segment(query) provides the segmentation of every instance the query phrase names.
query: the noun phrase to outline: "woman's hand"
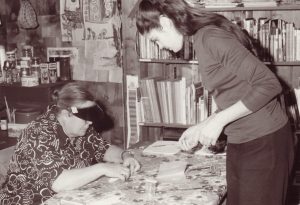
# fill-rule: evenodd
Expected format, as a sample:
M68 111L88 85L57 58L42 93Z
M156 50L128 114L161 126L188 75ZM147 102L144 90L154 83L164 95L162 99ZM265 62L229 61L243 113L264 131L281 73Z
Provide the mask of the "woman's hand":
M217 114L213 114L205 120L201 125L202 125L200 130L199 131L199 142L203 145L209 146L211 145L215 145L217 140L219 137L224 127L224 125L220 123L220 122L217 118Z
M135 159L133 155L129 153L130 154L124 154L123 159L123 166L128 167L130 171L130 175L131 175L136 172L140 170L141 166L139 162Z
M215 145L216 142L222 131L224 127L224 125L220 123L216 116L218 115L216 114L212 114L212 115L202 122L201 123L191 127L186 130L182 135L179 140L179 142L181 149L186 151L191 149L196 146L199 142L203 145L207 145L207 146L211 145Z
M108 177L118 178L124 181L128 179L130 176L130 172L129 168L121 165L122 164L112 163L102 163L98 165L100 165L104 175Z

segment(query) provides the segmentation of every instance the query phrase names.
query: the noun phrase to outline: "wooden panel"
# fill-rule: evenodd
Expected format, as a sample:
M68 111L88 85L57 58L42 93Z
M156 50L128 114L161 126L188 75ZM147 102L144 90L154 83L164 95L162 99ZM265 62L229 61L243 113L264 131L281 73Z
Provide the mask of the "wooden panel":
M135 23L135 19L129 18L128 16L130 12L134 6L137 1L138 0L132 0L130 1L126 0L122 0L122 23L123 31L122 29L123 41L123 47L124 51L123 62L124 70L125 74L138 74L139 72L139 65L138 58L136 50L136 37L137 29Z

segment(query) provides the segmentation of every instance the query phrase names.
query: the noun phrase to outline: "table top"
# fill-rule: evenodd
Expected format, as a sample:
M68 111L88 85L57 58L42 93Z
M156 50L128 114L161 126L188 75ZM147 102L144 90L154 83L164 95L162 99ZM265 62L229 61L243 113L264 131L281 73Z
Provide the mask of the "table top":
M113 205L142 205L146 204L165 205L191 205L196 204L217 205L226 192L225 163L225 156L216 155L204 156L197 156L189 153L181 152L175 155L167 156L158 156L144 155L142 152L145 147L141 146L132 150L142 166L141 171L130 177L130 180L124 182L120 180L113 181L112 179L106 177L102 177L95 181L79 189L59 193L54 196L45 202L44 205L69 204L71 201L77 204L94 205L98 204ZM173 161L180 161L187 162L193 170L188 168L185 173L186 179L178 181L164 182L157 184L155 194L149 196L146 190L147 179L156 179L160 164L164 162L171 162Z

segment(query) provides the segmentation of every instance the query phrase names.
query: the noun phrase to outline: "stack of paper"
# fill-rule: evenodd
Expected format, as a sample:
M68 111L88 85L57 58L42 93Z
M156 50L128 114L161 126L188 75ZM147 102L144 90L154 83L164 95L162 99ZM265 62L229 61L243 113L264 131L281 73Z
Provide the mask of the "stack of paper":
M147 147L147 148L143 150L143 154L148 155L173 155L177 153L181 150L179 145L177 141L157 141L155 142Z
M187 162L181 161L173 161L171 162L165 162L161 164L160 165L158 174L156 178L159 182L174 182L178 181L181 182L186 179L185 171L187 166Z

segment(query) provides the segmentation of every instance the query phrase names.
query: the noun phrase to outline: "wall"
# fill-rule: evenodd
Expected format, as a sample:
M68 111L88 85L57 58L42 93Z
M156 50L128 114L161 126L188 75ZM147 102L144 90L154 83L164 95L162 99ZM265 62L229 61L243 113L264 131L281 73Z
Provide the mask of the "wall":
M2 23L0 27L0 44L5 45L6 51L17 47L19 55L24 44L32 45L34 48L34 55L41 58L43 62L47 62L47 47L72 47L78 49L78 62L73 64L73 79L80 81L87 84L92 92L98 99L102 100L115 120L115 125L114 129L104 134L114 142L123 145L124 137L123 93L122 78L121 43L121 39L119 27L115 26L115 22L119 23L118 15L118 10L115 10L116 15L99 25L100 26L113 24L114 28L113 36L109 38L93 39L72 39L68 41L62 38L64 32L71 30L66 29L66 24L62 25L62 18L68 15L62 15L61 5L63 5L64 0L29 0L36 13L39 26L34 29L22 29L18 24L17 18L20 10L20 0L0 0L0 11ZM109 56L106 55L109 53L111 44L115 47L116 52ZM73 25L72 20L68 19L68 25ZM86 25L81 22L82 28ZM110 2L118 3L116 0ZM101 0L102 4L105 1Z

